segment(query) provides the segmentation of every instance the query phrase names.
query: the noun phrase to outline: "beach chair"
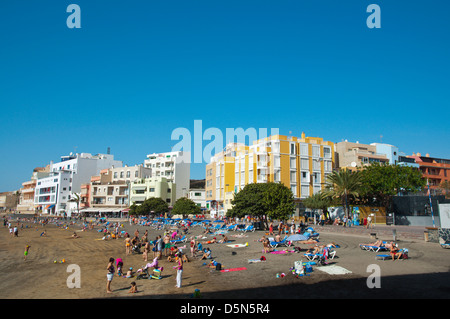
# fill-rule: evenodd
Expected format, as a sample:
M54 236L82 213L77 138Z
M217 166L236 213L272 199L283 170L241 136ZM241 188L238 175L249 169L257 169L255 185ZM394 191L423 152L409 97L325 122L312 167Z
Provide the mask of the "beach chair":
M237 227L237 225L235 224L231 225L230 225L226 227L226 230L230 231L234 231Z
M378 246L366 244L360 244L360 248L363 250L374 252L385 251L389 250L388 248L384 246L384 242L383 241L383 245Z
M173 244L184 243L188 240L187 239L185 235L180 239L176 240L173 240L169 241Z
M408 259L408 249L404 248L397 252L401 254L399 258L400 259ZM390 254L380 254L375 256L375 259L382 259L380 260L392 259L392 255Z
M252 225L248 225L248 226L244 228L243 232L254 232L255 230L254 226Z
M287 237L289 236L285 236L284 239L279 242L273 240L269 241L270 246L273 248L275 248L279 246L284 246L288 247L292 245L290 241L287 240Z

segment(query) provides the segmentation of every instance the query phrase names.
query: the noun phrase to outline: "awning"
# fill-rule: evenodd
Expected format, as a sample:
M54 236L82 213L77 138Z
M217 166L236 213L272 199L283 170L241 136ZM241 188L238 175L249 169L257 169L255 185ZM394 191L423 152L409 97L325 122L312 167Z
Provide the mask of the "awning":
M147 186L143 185L133 185L132 188L132 190L146 190Z

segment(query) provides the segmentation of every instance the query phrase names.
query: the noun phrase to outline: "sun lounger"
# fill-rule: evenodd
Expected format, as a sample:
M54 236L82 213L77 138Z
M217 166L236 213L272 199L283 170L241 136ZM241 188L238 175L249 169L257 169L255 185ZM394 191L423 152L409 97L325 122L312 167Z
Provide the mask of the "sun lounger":
M285 236L284 239L278 242L274 240L270 240L269 238L269 243L272 248L275 248L279 246L291 246L291 242L287 240L287 237L289 236Z
M187 240L186 236L183 236L181 239L177 240L171 240L170 242L175 244L182 243L186 242Z

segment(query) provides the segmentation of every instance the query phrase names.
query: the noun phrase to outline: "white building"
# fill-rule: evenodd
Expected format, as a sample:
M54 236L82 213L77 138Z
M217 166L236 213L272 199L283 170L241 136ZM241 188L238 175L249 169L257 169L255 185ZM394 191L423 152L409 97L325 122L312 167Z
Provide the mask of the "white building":
M81 185L90 182L92 176L99 175L101 170L113 167L120 167L123 165L121 161L114 160L114 156L109 154L102 154L92 155L88 153L82 153L80 154L71 154L68 156L62 156L60 162L54 163L50 162L50 176L42 179L38 179L36 185L34 202L38 209L41 209L43 213L62 215L65 213L70 216L72 212L76 210L76 203L69 202L74 193L81 193Z
M189 191L188 198L192 200L198 206L203 210L206 210L206 193L205 189L190 189Z
M174 183L176 187L176 199L187 196L189 191L190 181L190 153L179 151L177 152L155 153L147 155L147 160L144 161L144 166L151 169L151 177L156 178L163 177L167 179L167 182Z

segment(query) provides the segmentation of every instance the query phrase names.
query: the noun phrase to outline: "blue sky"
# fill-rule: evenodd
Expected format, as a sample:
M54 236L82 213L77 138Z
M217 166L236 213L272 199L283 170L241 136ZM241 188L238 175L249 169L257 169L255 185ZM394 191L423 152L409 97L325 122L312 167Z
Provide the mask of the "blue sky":
M195 120L202 120L203 128L217 127L224 132L226 128L279 128L281 134L299 136L301 132L335 142L345 139L367 143L383 141L397 146L408 155L414 152L428 153L432 156L450 158L450 101L449 97L450 75L450 3L446 1L360 0L282 1L266 0L229 0L113 1L109 0L31 1L2 0L0 4L0 104L2 115L0 134L0 191L16 190L29 179L34 168L48 164L71 152L106 153L108 146L117 159L129 165L142 163L148 153L169 151L178 141L171 141L172 131L181 126L193 131ZM381 30L366 27L367 7L372 2L381 7ZM73 2L81 7L81 29L68 29L66 7ZM190 178L204 178L204 164L192 164Z

